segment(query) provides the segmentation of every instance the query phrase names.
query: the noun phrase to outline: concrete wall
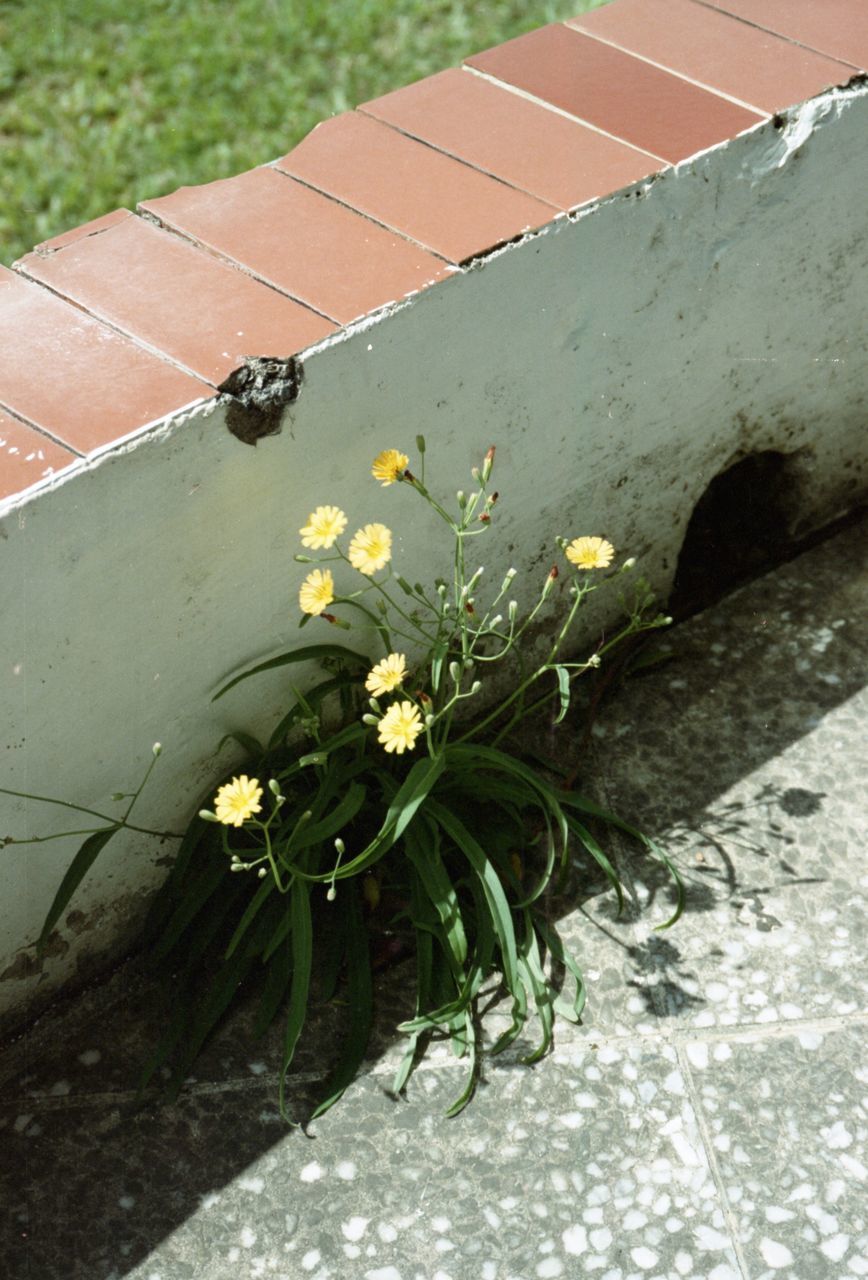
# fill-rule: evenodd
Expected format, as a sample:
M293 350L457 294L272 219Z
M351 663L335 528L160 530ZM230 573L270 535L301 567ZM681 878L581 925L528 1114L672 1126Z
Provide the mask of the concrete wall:
M554 535L604 534L639 565L665 601L692 508L713 476L745 453L771 448L796 456L792 523L817 527L856 503L866 492L866 368L868 89L860 85L825 94L800 109L509 246L406 303L348 329L305 354L301 395L286 413L282 432L249 448L227 431L223 407L197 409L92 457L85 466L5 505L0 523L3 785L114 811L109 795L135 785L157 739L165 749L138 821L180 830L231 753L213 754L227 729L267 730L280 714L281 675L249 682L213 707L209 696L231 672L297 640L298 528L314 504L338 503L357 524L380 519L396 532L395 563L408 578L430 580L443 569L427 514L406 488L380 489L368 474L371 460L382 447L411 448L419 431L429 439L429 484L447 495L470 484L469 469L494 442L502 502L483 556L492 584L511 563L520 571L515 594L529 600L556 555ZM78 840L6 848L0 855L0 1017L9 1022L74 975L86 974L128 943L149 892L163 876L173 845L127 835L96 864L60 927L41 976L29 949ZM0 835L44 835L62 828L64 811L0 796ZM617 607L612 599L587 617L584 643Z

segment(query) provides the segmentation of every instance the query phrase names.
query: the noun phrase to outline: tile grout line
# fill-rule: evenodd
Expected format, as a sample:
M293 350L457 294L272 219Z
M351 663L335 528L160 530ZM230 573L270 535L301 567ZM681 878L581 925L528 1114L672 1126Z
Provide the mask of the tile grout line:
M566 213L570 210L565 206L553 203L551 199L538 193L517 185L513 182L452 151L441 145L424 138L412 132L406 127L384 119L368 111L363 107L357 107L355 111L410 140L428 148L438 154L453 160L467 168L503 185L507 189L530 197L544 204L550 205L556 212Z
M737 1220L728 1198L699 1092L692 1074L689 1061L684 1046L675 1045L675 1050L682 1075L685 1081L687 1096L693 1110L712 1180L716 1188L735 1257L743 1280L750 1280L750 1272L741 1244Z
M188 233L180 227L166 221L159 212L142 207L146 201L137 207L136 215L184 243L249 277L333 324L340 329L355 321L345 323L321 310L298 296L281 287L226 251L209 246L192 232ZM164 199L170 197L156 197L153 199Z
M540 106L572 122L576 122L598 134L643 155L647 155L665 168L669 168L682 161L671 161L602 128L585 119L539 97L528 91L500 79L465 62L461 69L484 80L495 87ZM723 142L714 145L723 146Z
M144 338L132 330L121 327L119 323L105 315L92 310L88 304L79 302L63 292L54 284L30 275L22 269L14 268L19 276L29 283L45 290L60 301L115 333L120 337L159 359L163 362L217 392L217 384L203 374L195 370L167 352L154 346Z
M69 466L74 460L87 458L87 454L81 452L73 446L53 434L46 428L41 426L24 415L20 409L14 409L4 401L0 401L0 408L23 425L28 427L64 449L72 455Z
M813 53L839 62L844 66L852 67L858 72L863 72L867 69L846 61L837 55L807 44L793 36L787 35L764 26L741 15L733 13L710 0L693 0L704 7L749 26Z
M576 26L570 21L562 24L581 35L594 40L615 50L675 77L699 89L759 115L767 120L773 113L764 108L736 97L719 88L694 78L687 74L618 43L614 40Z

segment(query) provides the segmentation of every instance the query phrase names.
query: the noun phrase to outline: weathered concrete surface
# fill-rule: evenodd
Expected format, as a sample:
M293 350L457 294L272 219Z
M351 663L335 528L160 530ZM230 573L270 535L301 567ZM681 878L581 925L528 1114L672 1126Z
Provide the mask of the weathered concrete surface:
M208 699L230 672L282 649L296 637L297 529L316 502L339 503L354 521L382 520L396 530L396 562L410 580L437 575L433 526L401 490L381 491L368 476L370 461L383 446L411 447L416 432L428 437L431 484L448 492L469 482L468 470L492 441L498 445L499 527L486 558L491 582L511 563L521 571L515 592L527 601L552 560L555 534L605 533L625 556L632 554L665 600L692 508L713 476L752 450L787 454L789 507L781 517L795 529L812 528L852 506L868 486L865 364L867 205L862 192L868 147L868 89L859 84L833 92L607 201L592 205L307 353L300 396L287 411L283 430L251 447L228 432L225 410L193 412L102 453L81 470L10 505L0 520L3 785L114 811L108 797L135 784L155 739L166 745L158 780L141 803L140 822L169 830L184 824L219 765L212 753L227 728L266 729L280 715L281 676L244 686L213 708ZM4 849L0 863L0 1015L19 1016L25 1004L124 946L171 848L128 837L88 876L40 979L26 953L77 842ZM58 810L2 799L0 833L42 835L58 830ZM586 613L589 638L618 606L611 601Z
M668 634L671 662L622 688L598 721L588 782L601 778L612 802L666 844L688 882L687 911L670 933L652 929L672 904L665 882L626 846L618 853L635 905L624 919L592 875L578 901L560 905L558 925L582 957L590 993L585 1025L561 1028L554 1052L531 1070L511 1058L487 1067L477 1097L455 1121L441 1115L461 1086L463 1066L442 1049L421 1066L401 1102L386 1096L398 1052L388 1031L407 1006L408 973L399 966L380 983L379 1049L340 1105L305 1131L285 1129L275 1107L281 1037L253 1044L243 1017L214 1041L176 1105L135 1110L130 1082L158 1025L153 991L132 966L0 1055L2 1199L10 1234L0 1246L0 1272L11 1280L300 1280L528 1280L589 1275L618 1280L665 1277L699 1280L839 1280L868 1272L866 1074L864 1045L868 1022L865 736L868 590L868 523L863 522ZM290 1105L302 1114L334 1048L341 1007L320 1010L290 1086ZM489 1036L498 1030L497 1011L485 1020Z

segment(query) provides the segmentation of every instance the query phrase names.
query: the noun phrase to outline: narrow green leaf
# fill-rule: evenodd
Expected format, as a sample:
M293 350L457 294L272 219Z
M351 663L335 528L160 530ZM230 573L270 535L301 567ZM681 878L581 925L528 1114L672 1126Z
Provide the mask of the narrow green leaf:
M269 875L259 886L257 892L251 899L229 943L225 953L224 959L230 959L254 918L270 894L275 888L273 878Z
M281 1115L288 1119L284 1103L285 1081L307 1013L312 965L312 926L308 885L295 878L290 891L290 907L293 975L290 990L290 1000L284 1039L283 1062L280 1079L279 1100Z
M83 842L64 876L48 911L36 946L37 956L41 959L50 934L68 905L73 895L103 849L121 827L117 824L92 833Z
M425 824L423 837L413 824L405 832L405 843L408 856L415 866L422 884L442 923L449 944L458 964L463 966L468 954L467 941L457 894L444 866L439 850L436 827L432 824Z
M239 683L255 675L287 665L311 661L320 661L324 658L339 658L350 663L366 667L371 666L368 656L335 644L315 644L291 650L257 665L234 677L229 681L212 697L212 701L216 701Z
M589 831L576 818L571 816L568 820L570 829L578 838L582 844L601 868L615 891L617 898L619 915L624 906L623 890L620 878L608 857Z
M559 995L554 1002L554 1007L557 1012L571 1022L579 1023L586 1001L586 991L582 971L572 955L564 946L555 929L542 920L536 919L536 928L556 963L563 965L574 977L576 985L576 995L571 1003L563 995Z
M218 753L227 742L234 741L243 748L252 759L260 759L264 753L264 749L255 737L241 730L228 732L220 741L217 748Z
M500 949L504 978L509 988L513 989L517 979L517 952L515 936L510 909L497 873L481 847L451 810L436 802L430 801L429 806L431 814L465 856L482 883Z
M320 1116L336 1102L356 1077L368 1044L372 1019L373 999L371 971L367 930L362 915L358 893L348 893L347 922L347 998L349 1025L341 1057L334 1071L324 1086L324 1095L315 1108L312 1118Z

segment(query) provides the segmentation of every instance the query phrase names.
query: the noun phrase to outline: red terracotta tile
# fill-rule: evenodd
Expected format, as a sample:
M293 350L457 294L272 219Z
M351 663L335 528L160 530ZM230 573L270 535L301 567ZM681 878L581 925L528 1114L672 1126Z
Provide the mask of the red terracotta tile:
M256 275L343 325L423 288L448 273L445 264L418 247L268 166L232 178L182 190L139 206L166 225L242 265Z
M830 86L848 81L852 71L848 67L691 0L616 0L604 7L569 21L567 25L652 61L715 90L720 91L769 114L809 98Z
M140 218L131 215L98 233L89 233L53 252L29 253L16 267L141 341L171 356L196 374L217 385L242 364L245 355L287 357L305 349L336 330L334 324L249 275Z
M84 237L97 234L106 229L134 216L129 210L121 208L64 232L35 246L35 252L47 251L51 252L71 244Z
M409 236L458 264L522 233L550 222L556 213L551 206L495 180L362 114L351 112L323 122L289 154L277 162L277 167Z
M868 69L868 5L865 0L706 0L717 8L846 63L857 69Z
M49 292L6 269L0 267L0 402L71 449L85 453L122 437L214 392L210 387L140 347Z
M721 142L758 123L762 117L656 67L561 24L552 24L467 59L471 66L530 93L641 149L674 163Z
M565 210L611 193L660 169L659 160L466 71L450 69L367 103L359 109Z
M0 500L13 496L44 478L74 462L76 455L0 409Z

